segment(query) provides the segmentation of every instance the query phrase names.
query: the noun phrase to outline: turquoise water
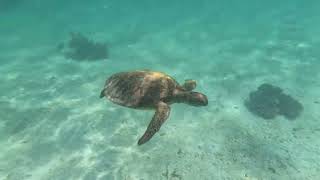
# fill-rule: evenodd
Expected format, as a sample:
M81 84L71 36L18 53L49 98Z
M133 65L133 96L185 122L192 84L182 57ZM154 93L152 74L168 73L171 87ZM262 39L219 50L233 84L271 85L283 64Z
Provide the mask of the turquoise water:
M320 35L320 1L253 1L219 0L180 1L174 0L154 1L122 1L116 0L74 1L58 1L46 2L38 0L5 0L0 2L0 154L0 179L7 180L156 180L225 180L290 180L318 180L320 168L320 121L320 72ZM114 73L137 69L150 69L167 73L181 83L186 79L195 79L198 85L196 90L207 95L210 104L205 107L194 107L183 104L171 105L171 115L158 133L146 144L138 147L137 143L155 112L130 109L116 105L104 99L98 99L106 79ZM296 120L289 120L281 116L268 120L259 117L248 111L244 105L244 99L262 83L269 83L277 86L303 104L304 110ZM96 41L107 42L109 57L103 60L79 61L67 58L56 47L67 40L70 32L79 32Z

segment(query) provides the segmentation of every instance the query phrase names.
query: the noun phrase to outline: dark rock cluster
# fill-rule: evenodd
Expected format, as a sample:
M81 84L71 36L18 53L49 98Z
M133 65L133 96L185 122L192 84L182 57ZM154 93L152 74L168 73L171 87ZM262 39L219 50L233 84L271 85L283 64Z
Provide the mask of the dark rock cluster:
M302 104L288 95L283 92L281 88L265 83L259 86L257 90L250 93L249 98L245 101L245 105L250 112L265 119L270 119L274 118L278 115L282 115L291 120L297 118L300 114L302 112L303 108Z
M61 44L60 44L58 48L63 51L64 56L71 59L76 60L96 60L107 59L108 57L107 44L105 43L101 43L95 42L89 39L83 35L79 33L71 33L70 36L71 34L70 40L65 44L67 45Z

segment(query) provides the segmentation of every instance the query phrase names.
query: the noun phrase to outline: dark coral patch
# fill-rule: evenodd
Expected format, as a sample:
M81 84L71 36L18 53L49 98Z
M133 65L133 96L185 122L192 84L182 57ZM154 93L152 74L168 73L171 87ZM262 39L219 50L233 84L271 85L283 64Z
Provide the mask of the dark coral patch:
M281 88L266 83L259 86L258 90L254 91L249 94L249 98L244 103L248 110L254 114L265 119L270 119L274 118L278 115L284 115L288 119L294 119L298 117L302 111L303 107L301 103L294 99L290 96L284 93Z

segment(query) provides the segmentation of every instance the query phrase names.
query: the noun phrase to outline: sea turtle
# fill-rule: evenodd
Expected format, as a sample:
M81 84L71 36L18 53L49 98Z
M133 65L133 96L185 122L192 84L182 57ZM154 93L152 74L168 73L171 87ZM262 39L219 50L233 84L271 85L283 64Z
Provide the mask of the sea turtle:
M185 80L185 84L181 85L171 77L165 73L148 70L136 70L138 71L122 72L114 74L107 79L104 87L100 94L100 98L106 97L112 102L126 107L138 109L155 109L156 111L143 136L138 140L138 145L142 145L151 139L153 135L157 132L168 117L170 113L170 104L175 103L185 103L194 106L206 106L208 103L207 96L201 93L192 91L196 86L196 81L191 79Z

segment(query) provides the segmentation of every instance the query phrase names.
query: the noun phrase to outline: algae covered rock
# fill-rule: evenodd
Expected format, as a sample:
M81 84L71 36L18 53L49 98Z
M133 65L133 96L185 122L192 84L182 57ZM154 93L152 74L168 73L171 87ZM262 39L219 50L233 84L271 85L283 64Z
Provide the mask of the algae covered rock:
M89 39L83 35L79 33L72 33L71 32L69 41L65 44L60 44L58 47L62 52L66 58L68 58L81 61L82 60L97 60L106 59L108 58L108 54L107 43L95 42Z
M265 119L272 119L279 115L284 115L288 119L294 119L298 117L302 111L303 107L301 103L294 99L290 96L284 93L282 89L276 86L269 84L265 83L260 85L257 90L250 93L249 98L245 100L245 105L249 111L256 115Z
M298 102L298 101L294 99L290 96L285 94L282 94L279 98L279 108L280 112L279 113L289 119L294 119L298 117L303 109L303 108L302 104Z

